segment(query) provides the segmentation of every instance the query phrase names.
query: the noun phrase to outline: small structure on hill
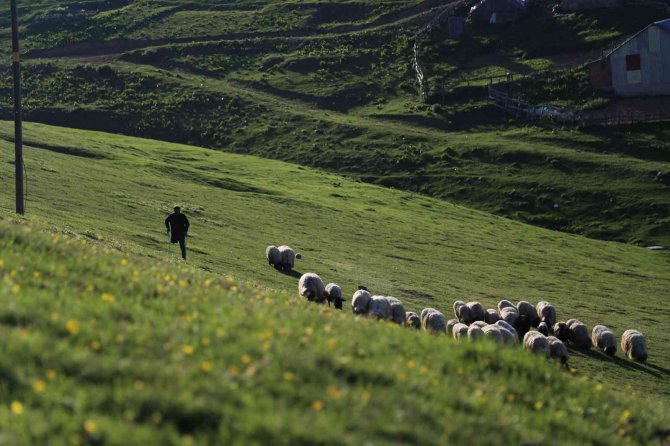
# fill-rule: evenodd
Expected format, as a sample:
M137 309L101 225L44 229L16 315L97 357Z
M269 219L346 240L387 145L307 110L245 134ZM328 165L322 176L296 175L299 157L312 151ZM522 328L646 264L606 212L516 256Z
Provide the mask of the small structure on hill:
M670 94L670 18L651 24L641 31L627 40L601 59L589 65L591 84L595 87L611 91L620 96L659 95L665 95Z
M508 23L516 21L526 13L526 2L523 0L480 0L476 5L471 8L469 15L470 18L479 23L488 24Z

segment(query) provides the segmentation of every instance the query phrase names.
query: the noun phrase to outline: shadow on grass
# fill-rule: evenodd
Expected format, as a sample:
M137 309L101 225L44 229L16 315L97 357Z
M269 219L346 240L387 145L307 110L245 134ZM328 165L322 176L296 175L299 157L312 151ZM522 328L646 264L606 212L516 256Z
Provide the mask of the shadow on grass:
M282 274L293 277L298 279L304 274L296 270L276 270Z
M587 350L570 348L571 355L577 353L588 357L595 360L606 361L610 362L616 365L627 369L641 372L645 372L657 378L666 379L670 378L670 370L660 366L647 363L641 363L635 362L624 357L616 356L611 357L597 350L591 349Z

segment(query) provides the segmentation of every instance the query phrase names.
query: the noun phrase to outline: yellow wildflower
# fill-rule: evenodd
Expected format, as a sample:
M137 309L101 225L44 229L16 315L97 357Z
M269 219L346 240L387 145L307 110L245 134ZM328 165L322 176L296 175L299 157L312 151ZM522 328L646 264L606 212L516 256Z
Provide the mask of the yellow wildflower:
M46 385L44 381L39 379L38 379L34 381L33 385L33 389L35 393L40 394L44 392L45 390Z
M181 350L183 354L189 356L193 354L194 350L195 349L191 346L189 345L186 345L182 346Z
M291 372L284 372L282 376L284 380L290 382L295 380L295 374L294 374Z
M208 337L206 337L201 340L201 344L206 347L211 345L211 339Z
M79 327L76 321L74 320L68 320L65 326L66 329L68 333L73 335L78 333L79 329Z
M34 271L33 273L33 277L36 279L40 278L41 274L39 271Z
M252 360L250 356L246 354L245 354L241 356L241 360L243 364L248 365L251 361Z
M212 363L208 361L204 361L201 365L201 370L206 373L210 373L213 369L213 365Z
M13 294L17 294L19 293L21 288L20 285L16 284L15 284L11 287L11 291Z
M327 389L327 392L330 398L334 400L338 400L342 397L342 393L337 387L333 386L329 386Z
M46 378L50 381L51 381L55 380L57 375L55 370L51 369L48 369L45 374Z
M99 351L101 348L101 344L99 341L95 340L90 343L90 348L95 351Z
M324 404L321 400L317 400L312 403L312 409L316 411L322 411L324 408Z
M537 410L541 410L544 406L543 402L541 401L536 401L534 405L535 409Z
M624 410L620 417L619 421L622 423L627 423L631 417L631 412L627 409L625 410Z
M16 401L12 401L10 405L10 409L11 413L18 415L22 414L24 411L24 407L22 403L18 401L14 400Z
M85 432L89 434L93 434L97 431L97 427L96 423L92 420L86 420L84 423L84 428Z
M122 260L121 258L120 264L123 266L127 266L129 264L129 260L125 258L123 258Z
M104 302L113 302L115 301L115 297L112 295L108 293L103 293L101 297L101 300Z

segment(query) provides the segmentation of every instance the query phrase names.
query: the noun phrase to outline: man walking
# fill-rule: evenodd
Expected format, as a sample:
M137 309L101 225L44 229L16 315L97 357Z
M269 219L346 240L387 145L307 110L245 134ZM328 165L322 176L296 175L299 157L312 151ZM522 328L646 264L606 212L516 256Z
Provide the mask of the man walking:
M186 260L186 238L190 224L186 216L181 213L181 209L178 205L173 208L174 212L167 217L165 221L167 232L170 236L170 243L179 243L183 259Z

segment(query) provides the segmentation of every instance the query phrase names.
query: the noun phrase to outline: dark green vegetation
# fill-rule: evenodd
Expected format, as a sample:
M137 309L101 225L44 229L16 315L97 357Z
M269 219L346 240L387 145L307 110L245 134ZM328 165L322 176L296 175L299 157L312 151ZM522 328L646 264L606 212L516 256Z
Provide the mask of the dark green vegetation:
M85 444L360 444L364 442L431 444L536 444L549 440L569 444L665 444L670 429L670 349L665 302L670 283L668 254L544 230L415 194L385 189L286 163L152 141L31 124L26 127L26 152L29 180L29 227L12 227L9 216L0 221L0 374L0 429L6 444L80 443ZM590 325L604 321L618 333L633 326L649 335L650 363L643 365L593 352L571 352L572 373L531 355L487 343L461 344L385 324L358 320L351 315L298 301L295 277L274 271L264 260L264 246L270 242L289 243L305 256L296 270L313 271L342 285L347 296L362 282L378 292L398 295L413 311L429 305L448 312L455 298L479 299L489 308L502 298L554 301L560 317L578 316ZM162 219L175 201L182 202L193 223L189 265L148 259L174 259L166 253ZM0 124L0 154L11 151L11 124ZM1 190L12 192L11 163L0 164ZM11 195L0 195L0 208L6 217L12 207Z
M466 80L505 73L534 74L517 89L532 101L592 106L612 101L585 88L580 74L562 74L548 79L541 73L556 62L583 59L664 15L655 5L633 3L623 11L594 11L551 18L543 2L514 27L488 28L469 25L463 41L451 41L436 31L420 49L420 58L428 77L429 103L420 100L411 63L414 38L444 3L435 0L318 2L266 1L257 2L175 1L22 1L23 45L29 51L25 77L27 119L52 124L138 135L283 160L337 172L372 183L423 193L552 229L623 242L670 245L670 196L667 182L655 181L658 171L668 171L670 127L662 124L621 129L542 129L513 122L486 102L485 81ZM0 74L0 97L5 104L11 104L10 73ZM0 11L0 26L8 26L8 13ZM11 118L9 107L3 107L2 116Z

